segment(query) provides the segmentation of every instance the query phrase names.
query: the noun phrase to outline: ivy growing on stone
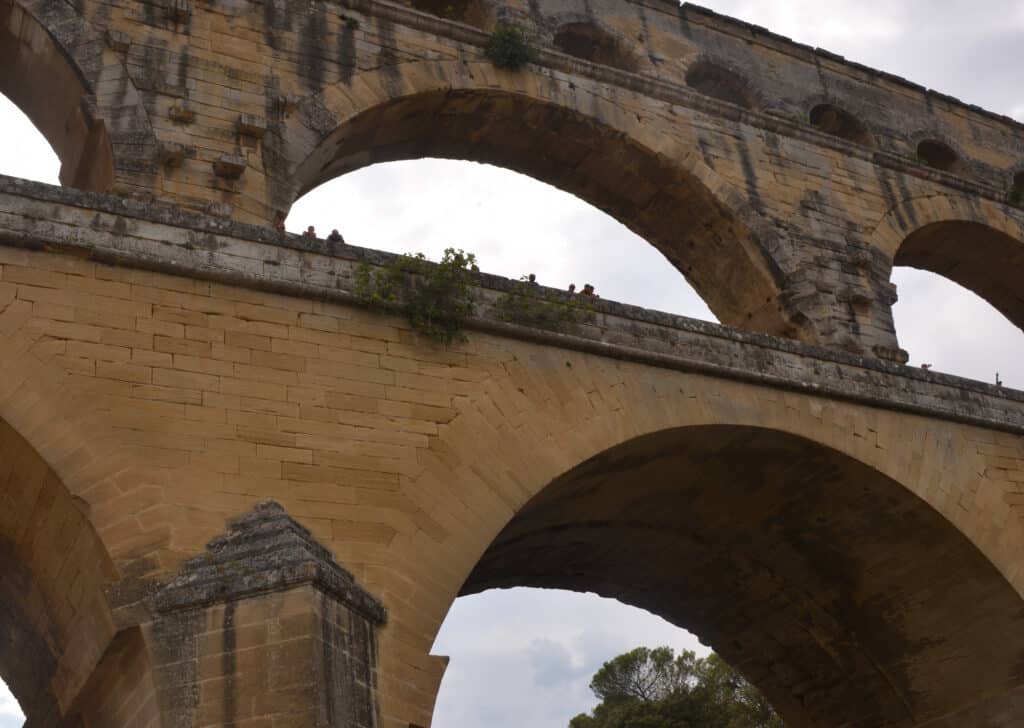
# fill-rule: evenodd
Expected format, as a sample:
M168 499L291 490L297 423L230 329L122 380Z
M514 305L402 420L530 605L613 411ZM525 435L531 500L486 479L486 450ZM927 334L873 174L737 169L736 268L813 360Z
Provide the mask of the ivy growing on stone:
M522 29L513 25L498 23L484 50L485 55L497 67L515 71L521 68L534 59L534 50L529 44Z
M385 267L376 269L364 262L356 271L355 295L363 302L372 308L399 312L407 318L414 329L436 342L447 345L465 340L464 321L473 315L475 308L473 296L473 272L476 268L476 255L448 247L439 263L430 262L422 253L401 255Z
M494 313L504 321L561 333L576 333L581 325L594 321L594 311L591 305L578 296L571 296L564 300L551 300L542 296L535 286L524 278L517 282L512 291L504 294L494 303Z

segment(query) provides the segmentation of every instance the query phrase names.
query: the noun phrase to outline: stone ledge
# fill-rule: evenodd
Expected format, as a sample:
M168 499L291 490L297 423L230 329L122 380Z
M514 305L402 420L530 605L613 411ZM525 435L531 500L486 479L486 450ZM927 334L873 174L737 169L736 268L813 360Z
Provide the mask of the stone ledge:
M516 290L516 281L478 273L480 314L471 326L501 335L663 367L729 378L1024 434L1024 392L854 355L601 299L594 302L595 322L572 336L505 323L490 310L501 295ZM158 271L309 298L359 304L352 292L358 264L386 265L395 258L393 254L296 236L168 207L71 190L0 176L0 244L84 255L99 262ZM564 300L566 293L538 286L538 294L552 301Z
M354 576L337 564L330 552L316 541L310 532L289 516L283 507L273 501L263 501L247 514L232 522L228 532L210 542L205 552L187 561L177 576L156 593L155 602L158 611L169 612L236 600L264 593L285 590L300 584L313 584L377 625L386 622L386 611L380 603L356 584Z

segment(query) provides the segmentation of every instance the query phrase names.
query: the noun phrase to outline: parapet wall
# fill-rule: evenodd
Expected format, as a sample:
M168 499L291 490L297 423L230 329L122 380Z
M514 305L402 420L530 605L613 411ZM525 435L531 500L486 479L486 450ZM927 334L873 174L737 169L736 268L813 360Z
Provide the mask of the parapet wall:
M570 336L505 322L491 307L502 294L514 289L515 281L481 273L479 279L477 316L469 325L498 334L673 369L697 372L973 424L1024 434L1024 392L867 358L602 299L594 301L595 319ZM0 244L68 253L102 262L227 283L306 298L353 303L356 269L363 262L384 266L395 257L390 253L287 234L167 207L81 192L0 176ZM566 293L541 287L537 290L553 301L564 300Z

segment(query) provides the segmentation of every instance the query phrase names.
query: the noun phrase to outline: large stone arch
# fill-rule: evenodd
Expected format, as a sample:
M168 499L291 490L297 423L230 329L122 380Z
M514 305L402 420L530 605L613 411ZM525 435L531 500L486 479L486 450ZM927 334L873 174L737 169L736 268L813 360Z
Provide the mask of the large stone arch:
M114 635L115 629L104 591L115 576L115 568L79 501L75 499L35 449L8 422L0 420L0 605L0 674L22 706L30 725L55 726L72 713L78 697Z
M457 406L458 416L443 426L401 491L420 511L418 532L398 534L390 547L388 578L368 580L391 610L391 620L381 635L382 706L394 725L402 721L427 724L430 706L444 668L425 654L457 594L526 579L499 580L502 540L537 504L588 467L615 472L601 453L621 453L639 467L650 453L630 452L630 442L660 442L661 433L700 432L708 444L750 432L764 432L768 444L749 451L706 455L724 473L765 460L812 474L807 486L825 476L844 498L866 497L861 510L834 514L848 523L844 535L874 513L882 527L898 535L900 521L885 514L909 514L933 531L914 531L901 548L918 548L913 538L926 535L930 550L887 554L884 550L834 552L826 537L832 515L822 524L801 517L817 552L805 554L794 530L790 543L780 521L758 522L760 500L748 500L747 523L753 532L764 531L778 551L762 554L764 544L737 531L727 547L743 552L739 560L778 611L771 614L787 631L807 626L804 638L820 637L823 645L815 658L810 641L797 654L805 673L779 662L780 675L765 675L766 662L741 653L727 639L742 634L744 615L739 608L712 627L685 620L763 686L796 725L821 725L826 685L809 681L798 688L797 681L819 673L814 660L825 659L832 639L844 643L833 663L863 682L853 705L865 697L868 683L876 685L870 703L895 725L968 708L967 693L933 691L916 682L918 664L942 672L942 645L922 657L933 637L948 647L959 643L953 634L922 635L930 626L917 611L912 631L862 636L888 620L893 603L872 595L877 588L903 595L896 608L935 598L956 613L973 593L998 594L1003 629L1019 614L1022 578L1014 551L1023 543L1021 526L1009 506L1014 485L988 479L980 449L996 446L988 434L890 411L872 410L695 374L659 372L640 365L522 347L513 347L502 368ZM549 542L552 574L535 573L531 584L573 586L571 579L593 557L568 530L569 542ZM935 591L929 577L938 573L934 555L949 553L977 570L963 576L965 592ZM679 588L662 581L634 602L663 613L657 601L681 598ZM636 524L629 540L650 536L645 545L656 551L687 540L684 535L659 534ZM784 575L791 566L804 574L821 573L828 583L817 596ZM757 639L737 638L761 660L774 622L767 616ZM869 552L880 579L864 592L854 584ZM863 638L881 647L892 634L905 636L898 653L876 654L856 641ZM585 584L582 576L575 587L614 593L597 575ZM897 663L907 683L890 690L887 676ZM762 559L785 553L805 565L766 564ZM609 558L626 540L610 539L598 558ZM806 455L797 456L778 443L804 443ZM728 602L729 575L713 591ZM751 592L743 608L753 612L760 597ZM1002 446L1020 449L1019 439L1008 436ZM718 511L719 527L729 526L726 513ZM860 668L842 667L855 655ZM690 494L686 503L699 503L700 494ZM668 452L683 444L661 442ZM596 494L593 506L610 505ZM911 670L901 660L919 660ZM871 667L880 658L888 667Z
M692 129L683 123L677 135L643 125L644 105L593 81L560 76L502 72L488 63L423 62L397 72L387 69L363 73L303 101L280 134L292 144L286 158L301 160L289 174L293 187L279 190L282 214L300 194L332 178L373 163L432 156L486 162L518 171L574 194L605 211L652 243L686 276L722 323L816 342L817 334L783 294L786 282L777 261L785 247L780 232L752 209L743 196L703 163Z
M108 40L70 3L35 0L0 0L0 92L9 97L39 129L61 161L60 184L90 191L106 192L114 188L119 177L136 177L155 166L157 145L150 121L139 94L118 52L108 46Z
M1015 209L994 201L967 197L933 196L908 199L890 210L874 230L872 243L885 254L893 265L906 265L942 275L972 291L987 301L1019 328L1024 329L1024 215Z
M60 180L65 185L91 190L106 190L113 182L113 155L109 136L103 122L90 109L90 101L93 97L91 85L82 71L50 33L27 8L15 0L3 0L0 4L0 89L24 112L46 138L61 162Z
M526 586L592 592L644 608L692 631L740 670L767 695L791 726L918 725L941 717L940 725L959 725L979 718L988 726L1016 724L1020 716L999 718L1020 695L1001 695L988 706L972 705L994 685L1020 687L1017 663L1024 641L1006 637L1020 632L1024 602L989 561L949 522L898 483L854 459L812 441L775 430L743 427L709 426L663 431L628 441L581 464L554 481L525 505L492 543L463 586L462 594L498 587Z

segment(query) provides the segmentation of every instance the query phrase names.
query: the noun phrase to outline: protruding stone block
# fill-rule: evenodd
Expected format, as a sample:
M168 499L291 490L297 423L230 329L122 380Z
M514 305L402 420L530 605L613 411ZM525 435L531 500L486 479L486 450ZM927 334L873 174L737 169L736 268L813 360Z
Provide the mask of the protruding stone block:
M282 95L278 97L278 104L283 113L288 114L292 113L297 109L299 104L301 101L301 97L296 95Z
M107 46L118 52L126 52L130 49L131 43L131 37L125 32L113 29L108 29L106 33Z
M195 118L195 112L190 108L184 105L175 105L170 107L168 113L168 117L173 121L182 124L189 124L193 122Z
M262 117L256 115L244 113L240 115L238 123L238 129L241 134L255 138L260 139L264 136L267 130L267 121Z
M231 154L223 154L213 162L213 168L214 172L217 176L225 179L234 180L240 178L244 172L247 166L247 161L244 156Z
M163 142L160 146L159 158L162 165L166 167L176 168L181 166L186 156L186 149L182 144L175 142Z
M909 360L909 353L901 348L891 348L878 345L873 347L872 351L879 359L892 362L903 365L907 364Z
M376 696L377 674L376 628L387 619L383 606L357 585L352 575L336 563L330 553L273 501L259 504L253 511L234 522L226 534L210 542L205 552L187 562L177 576L154 596L157 618L149 630L156 664L157 698L167 726L260 725L286 720L287 724L331 728L377 728L379 721Z

